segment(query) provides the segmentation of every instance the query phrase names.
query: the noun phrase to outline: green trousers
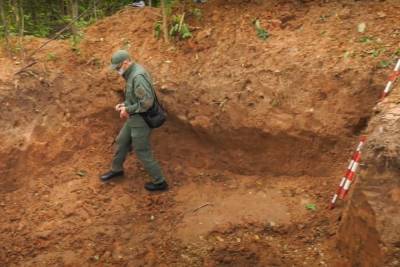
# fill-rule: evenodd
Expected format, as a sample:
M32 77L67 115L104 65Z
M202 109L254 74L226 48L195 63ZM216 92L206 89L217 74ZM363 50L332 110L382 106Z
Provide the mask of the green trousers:
M164 177L161 169L157 161L153 158L153 154L151 150L150 140L150 136L151 130L147 125L137 126L132 126L128 119L120 131L116 141L117 146L115 154L112 163L112 171L119 171L123 170L123 164L126 158L127 154L131 151L131 147L132 147L137 157L142 163L145 169L152 178L153 179L153 183L158 184L164 182Z

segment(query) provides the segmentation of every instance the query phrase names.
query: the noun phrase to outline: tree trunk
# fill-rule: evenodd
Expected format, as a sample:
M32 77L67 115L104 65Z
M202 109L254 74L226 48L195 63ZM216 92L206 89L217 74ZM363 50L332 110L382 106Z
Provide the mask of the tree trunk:
M24 12L22 0L18 0L18 6L19 28L19 32L20 40L21 42L24 35L25 22L24 17Z
M14 16L13 15L14 19L14 24L19 31L19 15L18 4L18 0L12 0L10 3L12 11Z
M62 0L59 2L60 6L61 16L63 16L68 15L68 14L65 7L65 0Z
M24 15L22 3L22 0L13 0L12 3L12 7L11 7L13 11L15 19L15 24L18 30L18 37L19 35L18 42L18 48L22 50L20 51L23 52L23 46L22 48L23 42L22 44L24 32Z
M30 8L29 10L31 14L32 21L34 25L37 25L37 16L36 11L37 13L37 8L39 8L39 6L36 6L36 1L32 1L31 5L30 3Z
M98 17L97 19L97 6L96 1L98 0L93 0L93 9L95 21L97 21Z
M163 25L164 41L167 43L169 43L169 39L168 34L169 34L168 29L168 22L166 6L165 0L161 0L161 7L162 11Z
M78 0L69 0L69 6L70 16L72 20L75 20L78 16ZM76 21L72 24L71 29L73 35L74 41L76 41L78 34L78 30L77 26Z
M4 0L0 0L0 17L3 25L4 37L6 45L6 49L8 50L9 49L8 36L9 35L8 30L8 23L7 19L5 15L5 2Z

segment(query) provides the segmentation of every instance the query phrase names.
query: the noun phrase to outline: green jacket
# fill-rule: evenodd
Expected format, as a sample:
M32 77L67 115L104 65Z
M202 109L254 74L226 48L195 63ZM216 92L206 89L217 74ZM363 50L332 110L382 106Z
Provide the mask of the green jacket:
M154 99L154 91L152 81L150 75L140 64L134 63L124 72L123 77L126 81L125 95L125 99L124 103L128 113L130 114L130 118L128 119L128 123L132 126L137 127L141 127L147 125L139 113L145 112L153 105Z

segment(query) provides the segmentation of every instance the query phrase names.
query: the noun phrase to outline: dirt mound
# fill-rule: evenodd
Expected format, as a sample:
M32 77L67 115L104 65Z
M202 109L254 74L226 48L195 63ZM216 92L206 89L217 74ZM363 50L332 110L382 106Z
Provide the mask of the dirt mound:
M159 17L159 10L153 8L127 9L88 28L79 51L72 51L66 42L55 42L35 56L39 63L17 77L10 76L19 66L0 71L0 95L5 105L0 106L1 173L3 178L0 182L0 225L0 261L6 265L65 265L70 266L95 264L132 266L153 265L184 266L298 266L335 265L338 253L333 246L340 209L330 213L324 209L343 169L355 135L365 128L387 72L377 66L380 61L389 57L397 45L392 26L399 14L396 2L305 3L278 1L265 3L212 1L202 6L201 20L187 16L193 28L194 39L169 47L153 37L153 24ZM127 46L136 59L150 70L156 81L160 97L168 109L170 118L166 126L153 133L154 149L171 184L171 190L164 194L148 195L143 188L145 173L132 157L127 161L125 178L106 184L99 183L97 176L109 166L114 139L122 123L111 107L121 100L123 81L106 69L112 51ZM251 23L257 17L271 34L265 43L258 39ZM32 50L45 40L26 40L26 50ZM388 47L375 58L369 56L381 44ZM367 33L357 33L357 24L367 22ZM306 204L316 204L317 210L305 210Z
M157 52L164 49L152 35L154 23L158 18L152 9L140 10L127 10L118 16L118 24L114 17L102 21L88 30L82 52L102 62L108 63L111 51L123 46L128 46L136 59L152 70L160 84L170 95L165 97L170 109L182 120L196 124L198 116L210 117L203 127L228 129L257 128L271 134L283 133L296 136L313 135L328 136L340 134L349 135L360 130L356 128L361 117L369 112L379 92L380 84L375 83L375 62L367 58L360 58L357 66L349 66L349 61L337 57L347 50L361 50L357 41L361 37L354 27L360 19L356 14L342 20L335 15L343 9L335 4L328 4L321 8L312 8L306 5L268 4L259 5L246 3L238 6L234 4L221 4L224 16L212 5L204 7L202 21L192 20L196 27L194 41L180 44L179 48L163 54ZM251 22L255 18L259 18L269 29L271 36L267 43L258 39ZM369 6L354 5L354 14ZM282 24L274 27L270 24L278 19ZM136 21L129 30L125 29L132 21ZM315 42L315 36L321 36L321 42ZM186 114L185 105L190 106L190 113ZM348 44L338 38L344 35ZM212 106L212 109L204 110L204 105ZM174 102L176 95L180 98L178 103ZM369 34L375 35L374 29L370 29ZM369 20L376 21L372 14ZM289 15L290 9L297 9ZM337 10L328 12L330 7ZM353 99L363 99L361 102ZM321 20L322 13L325 18Z

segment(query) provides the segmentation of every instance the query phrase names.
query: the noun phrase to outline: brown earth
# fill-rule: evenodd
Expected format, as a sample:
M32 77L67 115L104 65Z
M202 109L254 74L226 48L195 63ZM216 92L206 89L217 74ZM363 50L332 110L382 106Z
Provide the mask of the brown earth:
M367 258L358 261L336 249L338 225L343 209L328 211L326 207L344 169L359 133L366 127L389 71L377 65L382 60L394 61L393 53L399 48L399 29L393 28L400 14L399 1L342 1L338 2L298 1L211 1L203 6L201 20L187 15L195 37L188 41L168 46L153 37L153 24L159 17L159 9L127 9L88 28L79 51L71 51L68 42L53 42L34 57L40 62L18 76L11 75L22 66L2 53L0 59L0 78L0 141L0 173L0 264L7 266L293 266L351 266L354 262L367 267ZM112 51L126 46L138 61L150 70L156 81L160 97L171 115L168 124L153 133L154 151L171 185L169 192L149 195L143 188L146 175L133 156L127 161L125 177L106 184L99 183L98 174L108 169L112 153L113 141L122 123L112 108L121 100L123 81L106 69ZM257 38L251 22L258 17L272 35L265 43ZM46 40L31 38L26 40L26 50L32 50ZM367 24L366 33L357 33L357 25L362 22ZM312 203L316 205L316 211L307 210L305 206Z
M400 111L399 106L400 94L397 89L382 103L377 106L375 110L376 114L369 124L368 131L369 140L364 151L364 162L361 168L360 174L350 202L345 212L345 216L339 230L339 244L340 251L351 259L352 265L360 265L367 261L369 266L400 266L400 171L400 147L398 142L400 133L399 128Z

